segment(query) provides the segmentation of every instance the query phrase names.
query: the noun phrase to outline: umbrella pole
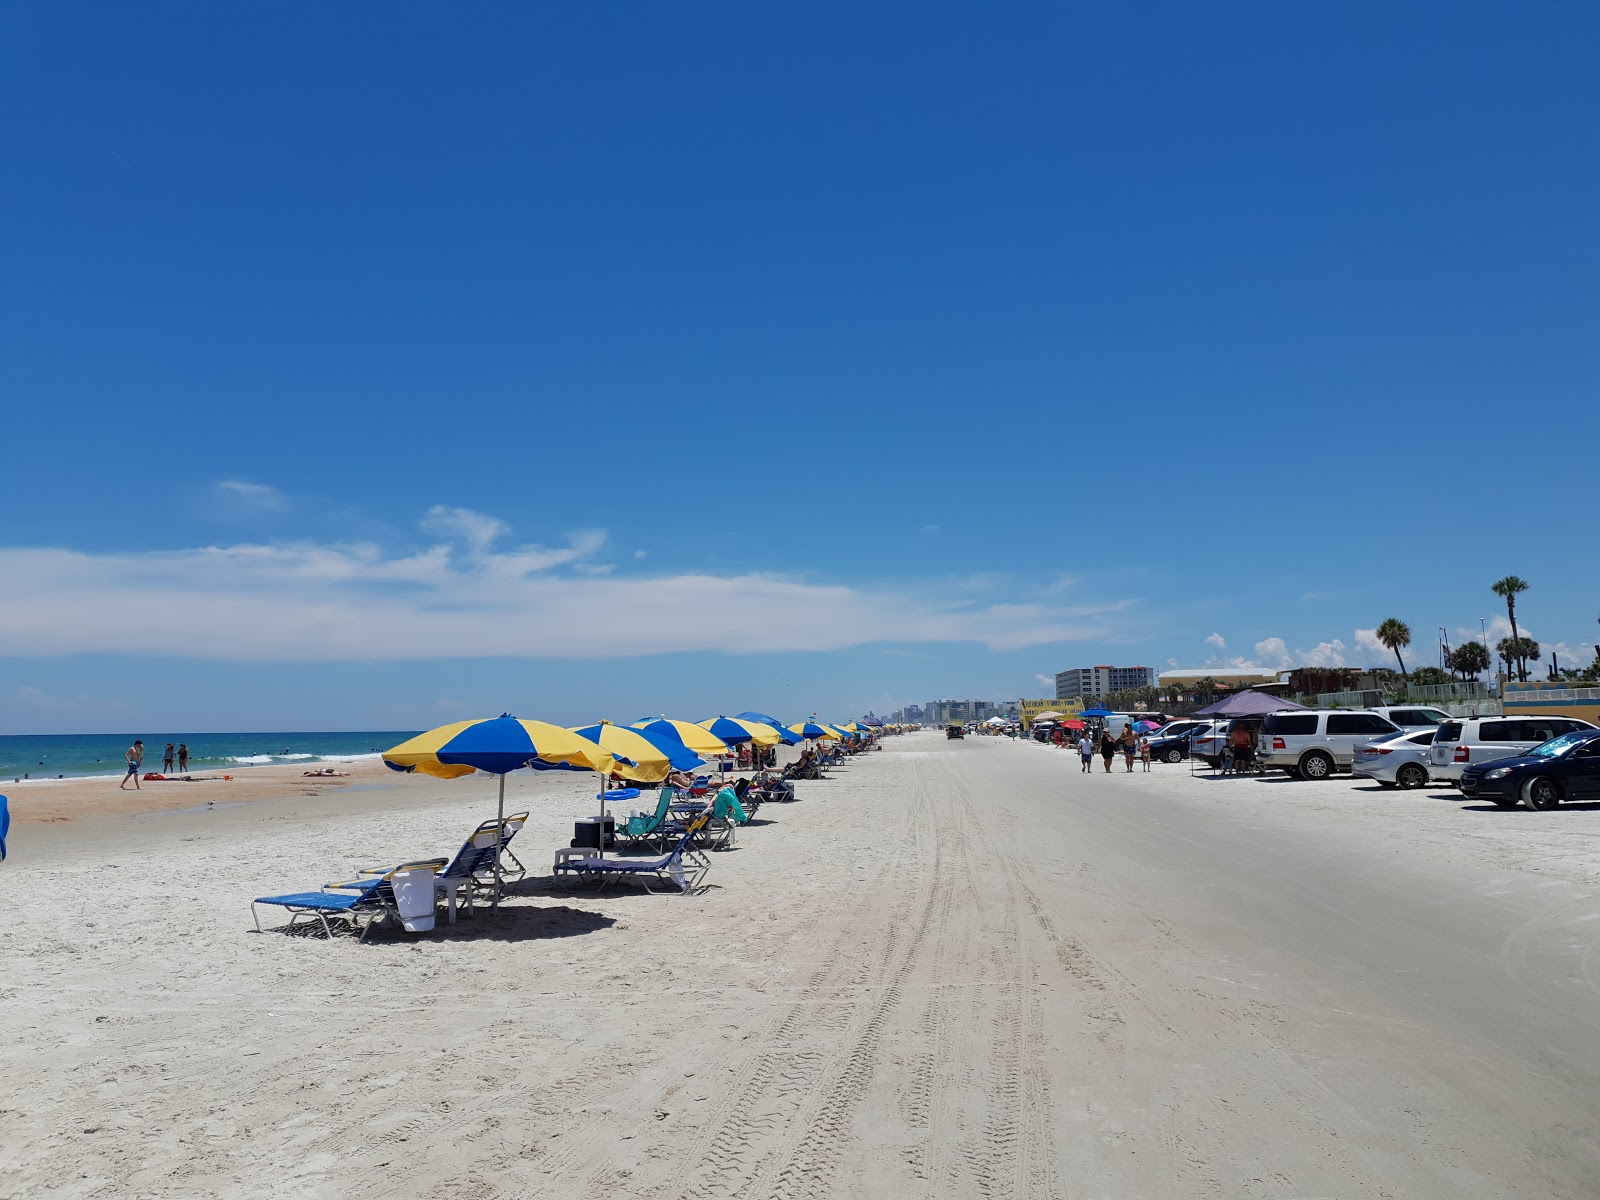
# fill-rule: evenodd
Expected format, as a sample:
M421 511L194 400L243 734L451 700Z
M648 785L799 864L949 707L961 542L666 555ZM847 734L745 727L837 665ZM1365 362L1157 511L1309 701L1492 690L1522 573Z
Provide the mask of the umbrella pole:
M597 856L603 859L605 850L604 843L604 833L606 809L604 796L607 782L605 773L597 771L597 777L599 784L597 799L599 810L599 823L597 827Z
M496 911L503 886L503 879L501 873L501 853L504 843L504 800L506 775L502 771L499 775L499 794L497 818L497 842L494 869L496 883L494 896L491 907L492 911Z

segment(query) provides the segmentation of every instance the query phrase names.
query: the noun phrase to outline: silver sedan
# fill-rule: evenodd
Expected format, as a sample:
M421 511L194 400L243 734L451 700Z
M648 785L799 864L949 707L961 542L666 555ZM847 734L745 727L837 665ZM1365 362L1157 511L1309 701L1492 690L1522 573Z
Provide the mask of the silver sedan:
M1419 730L1415 729L1360 746L1356 749L1352 766L1352 775L1373 779L1384 787L1421 788L1430 781L1428 754L1435 734L1434 726Z

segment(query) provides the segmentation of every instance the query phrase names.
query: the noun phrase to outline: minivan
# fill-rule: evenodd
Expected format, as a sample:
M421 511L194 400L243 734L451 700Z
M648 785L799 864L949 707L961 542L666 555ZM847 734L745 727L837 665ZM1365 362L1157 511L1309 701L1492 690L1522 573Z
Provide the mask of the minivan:
M1262 722L1258 758L1265 767L1285 770L1291 777L1315 780L1324 779L1337 770L1350 771L1358 746L1403 732L1398 726L1374 712L1345 710L1302 710L1269 713Z

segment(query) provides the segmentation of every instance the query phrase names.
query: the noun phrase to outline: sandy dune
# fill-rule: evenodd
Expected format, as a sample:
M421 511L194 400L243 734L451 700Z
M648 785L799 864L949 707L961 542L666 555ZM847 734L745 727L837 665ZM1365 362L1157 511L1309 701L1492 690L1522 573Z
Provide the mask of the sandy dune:
M318 884L362 863L446 851L493 803L489 782L387 778L216 811L27 825L0 877L10 922L0 949L9 1048L0 1099L0 1197L976 1197L1590 1197L1600 1193L1597 812L1462 812L1460 800L1325 784L1192 780L1183 768L1082 778L1068 756L1038 745L908 736L761 814L695 897L561 895L528 887L499 912L422 937L374 934L368 943L253 933L247 906L252 895ZM510 800L535 814L516 847L537 875L589 804L581 777L513 777Z

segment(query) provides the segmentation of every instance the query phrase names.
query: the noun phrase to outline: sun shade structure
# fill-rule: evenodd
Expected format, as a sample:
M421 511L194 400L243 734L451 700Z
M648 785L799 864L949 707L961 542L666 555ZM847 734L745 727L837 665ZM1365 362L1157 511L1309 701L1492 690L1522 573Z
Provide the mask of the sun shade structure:
M1113 715L1112 711L1099 706L1082 712L1078 716L1085 718L1103 718Z
M632 728L660 737L672 738L699 754L711 753L718 754L726 752L728 748L727 744L704 728L693 723L658 717L642 719L633 723Z
M419 735L382 754L384 764L397 771L416 772L442 778L456 778L479 770L499 776L498 821L504 823L505 774L535 762L597 771L603 774L617 766L615 757L601 746L569 730L540 721L525 721L503 714L497 718L457 722ZM499 848L495 858L496 887L493 907L497 907L499 896Z
M658 782L673 771L690 771L706 765L703 759L676 739L652 732L606 722L575 728L575 732L608 750L623 764L613 773L640 782Z
M1228 697L1207 707L1196 710L1192 716L1246 717L1251 716L1263 716L1270 713L1307 707L1283 698L1252 690L1248 690Z
M768 725L777 731L781 740L786 744L793 745L803 739L794 733L775 718L758 712L747 711L735 714L735 719Z
M777 731L767 724L720 716L699 722L701 727L729 745L751 742L764 746L776 745L782 740Z
M839 734L830 728L820 725L813 721L806 721L794 724L788 727L789 731L802 738L839 740Z

